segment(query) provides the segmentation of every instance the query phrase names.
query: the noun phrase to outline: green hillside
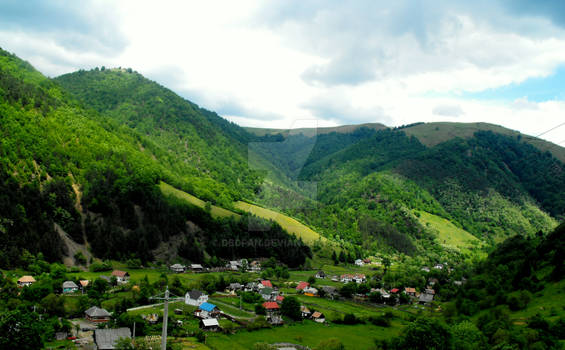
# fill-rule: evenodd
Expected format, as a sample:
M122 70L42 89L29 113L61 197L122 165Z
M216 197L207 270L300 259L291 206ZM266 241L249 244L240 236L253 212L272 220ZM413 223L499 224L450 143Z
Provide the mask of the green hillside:
M284 214L245 202L239 201L233 205L238 209L245 211L265 219L272 220L276 222L289 233L294 234L305 242L308 243L312 243L318 239L325 240L325 238L320 236L319 234L300 222Z
M173 184L187 191L207 200L229 206L232 201L251 196L262 181L262 175L248 167L247 143L252 137L242 128L182 98L166 88L129 69L96 69L89 71L80 71L64 75L54 79L58 83L86 106L95 109L111 121L140 133L149 141L166 152L160 156L156 155L172 172L180 175ZM140 144L139 148L145 148L146 144Z
M436 233L439 244L447 248L467 252L473 249L481 248L485 244L479 240L479 239L468 232L456 226L451 222L441 217L425 212L417 212L416 216L421 223Z
M178 193L163 185L159 187L162 182L175 184L208 201L231 204L233 199L254 191L261 178L256 172L248 169L237 146L225 150L228 155L234 152L235 156L226 161L210 159L208 152L220 152L237 137L237 130L230 133L222 131L227 127L220 122L206 122L208 116L196 109L183 110L185 106L170 105L181 120L174 125L188 134L193 131L215 140L219 147L210 151L197 147L192 148L191 159L201 159L196 166L188 164L186 156L175 151L173 144L166 141L174 134L162 131L163 137L145 134L136 128L130 128L76 100L56 82L43 76L27 63L4 51L0 51L0 201L0 267L21 266L25 250L35 255L41 253L48 261L60 261L64 255L72 261L74 252L65 240L70 239L99 258L125 260L134 257L145 263L153 260L152 250L174 238L177 252L170 252L188 261L204 262L208 258L215 264L221 264L223 259L250 256L275 256L289 266L301 265L310 254L309 249L275 223L252 216L234 216L224 209L213 207L210 213L177 197ZM278 239L282 246L291 244L297 248L291 251L278 247L267 247L260 242L267 239ZM258 247L225 246L224 241L257 240ZM160 89L142 79L151 96ZM132 74L126 71L109 72L111 77ZM157 122L141 118L139 124L147 126ZM191 116L203 122L200 127L195 120L184 121ZM174 126L163 121L163 129ZM139 113L131 113L132 119L139 118ZM158 113L153 108L146 113ZM196 144L204 140L192 140ZM262 228L259 234L255 227Z

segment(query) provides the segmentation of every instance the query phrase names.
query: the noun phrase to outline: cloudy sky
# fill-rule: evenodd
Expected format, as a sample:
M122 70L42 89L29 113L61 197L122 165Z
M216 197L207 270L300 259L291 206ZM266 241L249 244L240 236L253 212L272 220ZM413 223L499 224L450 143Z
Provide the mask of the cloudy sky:
M234 1L43 1L0 0L0 47L15 53L49 76L100 66L130 67L198 104L242 125L285 128L315 123L320 126L373 122L394 126L421 121L488 122L498 124L565 145L565 125L549 130L565 122L565 2L541 0L409 1L308 1L302 0Z

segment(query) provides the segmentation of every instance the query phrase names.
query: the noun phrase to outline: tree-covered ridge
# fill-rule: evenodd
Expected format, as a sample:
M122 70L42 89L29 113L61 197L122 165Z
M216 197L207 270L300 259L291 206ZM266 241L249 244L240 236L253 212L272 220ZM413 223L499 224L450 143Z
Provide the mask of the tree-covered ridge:
M101 69L88 71L80 71L60 76L55 80L87 106L93 108L117 122L138 132L162 148L168 153L164 158L171 158L167 163L172 171L186 178L180 186L186 190L227 206L234 200L251 197L262 181L262 176L248 167L247 143L252 137L242 128L182 98L171 91L147 79L130 69ZM204 177L224 185L221 191L207 192L216 185L212 183L200 183Z
M0 212L0 267L18 266L23 249L35 254L42 252L50 260L58 260L67 252L60 235L68 234L75 242L86 244L97 257L123 259L135 256L144 261L153 259L151 250L174 235L182 239L178 254L189 260L202 262L204 258L230 259L244 253L236 250L222 250L217 243L219 239L248 239L251 234L258 242L257 254L269 256L273 255L290 264L301 264L309 252L308 248L277 226L267 221L247 216L243 222L220 222L213 220L207 212L164 197L156 186L161 180L194 188L197 195L200 188L209 195L206 199L219 198L223 195L239 194L238 190L210 178L188 177L169 166L179 161L174 155L136 131L106 119L93 110L84 109L57 84L42 76L16 57L2 51L0 66ZM275 237L282 245L265 248L261 241ZM263 230L254 235L247 221L259 222L254 226L262 225ZM291 244L298 249L290 251L286 247ZM196 224L196 228L186 224L188 220Z

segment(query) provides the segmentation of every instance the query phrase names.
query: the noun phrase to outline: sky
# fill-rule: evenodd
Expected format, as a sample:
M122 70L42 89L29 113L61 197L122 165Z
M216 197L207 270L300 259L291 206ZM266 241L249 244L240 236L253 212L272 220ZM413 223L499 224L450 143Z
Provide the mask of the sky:
M243 126L290 128L308 125L328 126L376 122L394 126L424 121L490 122L565 145L565 125L551 130L565 121L565 2L544 0L406 1L281 0L195 1L80 1L0 0L0 47L16 54L50 77L78 70L99 67L129 67L199 105Z

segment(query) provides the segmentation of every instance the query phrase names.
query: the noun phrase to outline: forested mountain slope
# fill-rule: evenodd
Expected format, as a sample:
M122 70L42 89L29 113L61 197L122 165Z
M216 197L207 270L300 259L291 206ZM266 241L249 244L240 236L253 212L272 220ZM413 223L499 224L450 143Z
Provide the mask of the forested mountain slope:
M167 164L175 172L183 175L185 181L180 186L200 197L229 206L232 201L246 197L251 197L262 181L261 175L248 167L247 145L254 137L238 126L182 98L171 91L129 69L101 69L87 71L80 71L64 75L54 79L86 106L91 107L120 124L138 132L174 156ZM219 192L212 189L220 184L224 185Z
M121 259L137 257L144 261L152 260L152 250L175 235L178 242L178 255L192 261L229 259L240 256L275 256L291 266L302 263L310 251L300 241L290 236L277 224L245 215L240 218L213 219L205 210L163 195L157 185L162 181L204 193L203 199L212 200L223 196L228 200L252 191L260 179L259 175L246 168L241 155L230 160L237 163L221 163L208 165L205 152L199 157L200 148L187 146L191 157L203 160L187 175L189 167L174 166L188 161L154 136L141 134L138 130L123 126L79 102L55 82L45 77L28 64L15 56L0 50L0 211L0 267L16 267L24 249L34 254L41 252L50 260L59 260L67 251L55 227L57 223L74 241L87 245L97 257ZM244 252L232 245L225 246L222 240L251 239L258 240L275 238L297 248L292 250L257 245ZM202 123L201 134L209 127L208 137L213 138L221 145L234 137L223 133L221 125L214 127L206 117L194 112ZM239 170L247 179L223 181L229 174L214 175L231 164L233 173ZM196 131L197 126L179 121L179 129ZM162 128L172 127L163 122Z
M555 218L562 218L565 213L565 181L564 164L552 155L562 152L561 148L555 145L553 153L536 148L532 144L552 145L533 138L515 134L506 129L489 125L469 126L460 124L453 128L436 143L431 143L429 133L446 126L442 124L423 128L424 123L400 128L375 131L361 127L348 134L333 132L308 139L303 135L278 136L283 143L300 149L300 143L307 144L311 151L297 171L287 171L288 176L296 176L298 181L315 183L317 188L315 198L319 204L319 210L288 209L287 211L325 232L364 245L383 241L407 253L415 250L410 246L422 239L422 232L431 231L420 223L419 212L425 212L443 217L480 238L492 242L514 234L531 235L539 231L549 232L556 224ZM280 188L271 193L262 193L262 200L275 206L280 197L293 196ZM287 162L291 147L281 147L270 155L274 162ZM420 128L417 138L409 129ZM290 163L279 168L293 170ZM497 134L491 130L507 130ZM428 140L428 145L424 144L419 140ZM463 131L460 138L456 131Z

